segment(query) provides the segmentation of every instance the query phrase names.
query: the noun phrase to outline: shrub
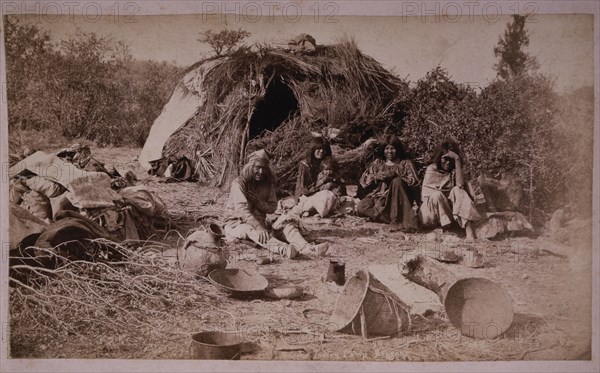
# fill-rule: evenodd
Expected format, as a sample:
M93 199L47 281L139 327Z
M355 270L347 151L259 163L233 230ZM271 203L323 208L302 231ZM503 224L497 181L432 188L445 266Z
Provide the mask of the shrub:
M157 117L181 75L182 70L169 63L133 61L126 44L92 33L79 32L58 44L52 44L48 33L41 31L34 26L19 22L16 18L6 17L6 36L7 84L10 136L17 136L19 131L47 129L58 129L66 139L84 139L94 141L99 145L143 145L153 121Z
M569 147L569 137L560 134L567 127L556 128L558 97L554 91L552 81L546 76L534 73L524 74L509 80L495 80L478 94L470 87L453 82L444 69L438 67L416 83L410 94L408 105L409 109L404 125L402 137L406 147L419 163L424 166L437 143L445 139L453 139L459 143L463 152L468 175L471 179L481 175L497 177L502 173L511 173L517 175L527 187L532 176L533 182L529 203L542 210L550 210L560 205L565 185L562 181L566 160L574 158L564 154Z

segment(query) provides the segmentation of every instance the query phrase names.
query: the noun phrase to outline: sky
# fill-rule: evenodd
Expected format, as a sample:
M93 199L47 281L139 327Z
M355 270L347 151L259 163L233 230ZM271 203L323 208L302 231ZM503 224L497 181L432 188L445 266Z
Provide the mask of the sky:
M326 19L306 16L293 19L282 17L262 18L257 22L250 22L248 18L234 15L138 15L126 21L110 16L96 17L72 16L27 16L26 20L51 33L53 40L59 40L74 35L77 29L112 37L127 42L135 59L166 61L185 67L210 54L208 47L197 41L202 31L210 30L218 31L224 28L243 28L252 34L245 42L286 44L288 40L301 33L310 33L319 44L329 44L345 38L354 38L360 49L400 76L414 82L439 65L447 70L453 79L460 83L468 83L475 87L483 87L496 77L493 67L497 61L492 50L512 18L508 16L488 17L480 16L455 18L449 17L349 16L337 16ZM594 59L593 16L584 14L559 14L547 15L537 14L526 24L531 42L527 52L536 57L540 65L540 71L554 77L558 92L565 93L586 85L593 86L594 72Z

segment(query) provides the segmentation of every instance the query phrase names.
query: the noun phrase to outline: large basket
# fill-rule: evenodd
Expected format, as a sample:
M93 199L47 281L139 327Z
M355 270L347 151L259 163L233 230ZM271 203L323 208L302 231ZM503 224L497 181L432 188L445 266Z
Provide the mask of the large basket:
M337 331L352 334L359 334L366 338L370 336L392 336L406 331L410 325L409 307L388 288L380 282L369 272L365 270L360 270L347 282L335 305L331 320Z
M511 297L501 286L490 280L482 278L466 278L457 281L450 286L443 301L446 313L451 322L463 335L479 339L492 339L502 334L511 326L514 314Z

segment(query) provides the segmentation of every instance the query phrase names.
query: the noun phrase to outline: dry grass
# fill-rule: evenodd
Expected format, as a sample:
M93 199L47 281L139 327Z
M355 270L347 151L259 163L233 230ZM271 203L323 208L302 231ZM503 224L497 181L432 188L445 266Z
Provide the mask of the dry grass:
M165 146L165 156L185 156L194 161L202 181L208 181L217 186L228 185L236 175L247 153L246 144L249 140L249 124L258 102L263 99L270 84L275 79L289 87L298 101L299 109L279 126L275 131L264 133L247 146L252 149L260 147L269 149L278 160L278 172L282 187L289 188L294 177L293 170L297 163L303 145L310 140L310 131L321 131L328 127L340 129L339 141L347 148L354 148L362 143L361 133L380 134L397 125L396 116L408 91L408 85L385 69L375 60L361 53L353 40L330 46L321 46L312 54L293 54L277 48L257 46L253 49L243 48L224 59L208 73L203 83L207 96L205 104L186 124L170 137ZM314 102L321 106L315 114Z
M11 256L10 297L11 326L13 330L39 330L55 338L76 335L81 338L87 337L90 344L99 335L135 334L136 329L149 328L155 333L168 334L186 333L181 330L173 330L171 322L173 318L184 315L191 320L199 320L206 309L215 309L222 313L222 297L206 281L178 268L175 256L167 257L162 253L170 247L160 242L145 242L141 247L133 249L120 244L103 241L102 245L109 245L124 257L118 261L106 262L102 261L92 262L67 259L48 249L39 249L59 263L56 268L47 268L21 263L18 257ZM101 240L95 240L91 245Z

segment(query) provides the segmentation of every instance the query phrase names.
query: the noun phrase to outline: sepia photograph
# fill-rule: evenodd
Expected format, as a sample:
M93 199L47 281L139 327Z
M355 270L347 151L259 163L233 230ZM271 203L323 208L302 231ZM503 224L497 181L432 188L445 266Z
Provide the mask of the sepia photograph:
M561 371L598 372L599 92L598 3L585 1L374 1L1 1L1 208L0 371L125 371Z

